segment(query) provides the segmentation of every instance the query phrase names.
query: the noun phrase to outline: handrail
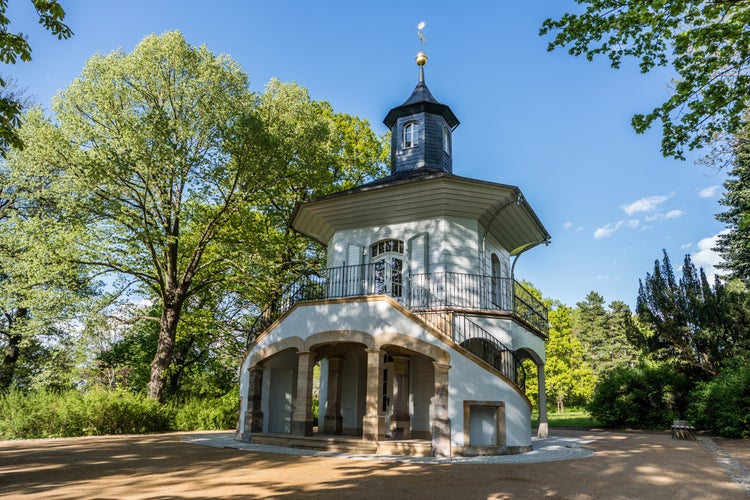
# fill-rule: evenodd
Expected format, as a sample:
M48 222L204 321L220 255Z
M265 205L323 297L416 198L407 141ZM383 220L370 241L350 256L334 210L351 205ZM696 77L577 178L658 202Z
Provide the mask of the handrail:
M452 340L492 366L516 384L521 390L525 392L525 372L520 361L514 351L498 340L495 336L463 314L458 314L454 316L452 335Z
M405 275L385 261L374 263L323 269L320 274L302 276L282 289L274 302L261 313L251 327L248 342L252 342L262 332L297 303L303 301L356 296L389 295L413 312L446 309L473 311L505 312L525 323L534 332L546 339L548 331L547 308L519 283L509 278L448 272Z

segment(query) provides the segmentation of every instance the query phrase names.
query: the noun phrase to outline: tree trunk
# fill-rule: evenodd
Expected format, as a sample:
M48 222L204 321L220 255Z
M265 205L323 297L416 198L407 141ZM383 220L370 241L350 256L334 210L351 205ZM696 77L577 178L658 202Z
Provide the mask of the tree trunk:
M150 380L148 386L148 397L159 401L163 401L166 384L166 372L172 360L174 352L177 327L179 318L181 311L181 301L176 300L164 304L163 310L160 320L160 329L156 352L155 356L150 366L151 368Z
M13 314L6 314L7 326L7 330L6 334L8 341L3 358L2 364L0 364L0 390L5 390L9 388L12 382L17 360L20 355L20 343L22 339L22 335L12 332L19 321L22 321L28 317L28 308L22 307L15 310Z
M20 354L20 350L19 346L21 339L21 335L8 335L8 344L6 347L3 359L0 365L0 391L8 389L12 382L16 364Z

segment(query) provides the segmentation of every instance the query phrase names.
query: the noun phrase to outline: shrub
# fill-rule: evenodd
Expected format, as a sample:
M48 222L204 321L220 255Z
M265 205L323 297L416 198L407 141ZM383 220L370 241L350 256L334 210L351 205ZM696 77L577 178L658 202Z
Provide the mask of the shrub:
M239 409L239 391L237 388L218 398L190 399L180 405L173 405L174 416L174 427L178 430L221 430L232 429L236 427Z
M691 402L688 413L689 417L696 427L711 430L714 434L734 438L750 438L750 364L733 368L725 368L717 377L710 381L697 384L696 388L691 393Z
M134 394L123 391L107 391L99 389L83 393L73 390L64 392L36 391L28 393L12 390L0 396L0 439L15 439L65 437L93 435L139 433L169 430L171 417L166 408L140 394Z
M170 430L170 416L169 409L161 406L157 401L148 398L141 394L136 394L121 390L111 391L98 389L85 393L83 400L85 411L83 434L88 435L121 434L132 434Z
M680 418L686 407L686 396L689 390L689 381L668 364L660 364L654 365L644 363L634 368L623 367L614 369L603 376L596 388L593 400L588 406L589 413L606 427L614 427L638 429L658 429L671 427L673 420Z

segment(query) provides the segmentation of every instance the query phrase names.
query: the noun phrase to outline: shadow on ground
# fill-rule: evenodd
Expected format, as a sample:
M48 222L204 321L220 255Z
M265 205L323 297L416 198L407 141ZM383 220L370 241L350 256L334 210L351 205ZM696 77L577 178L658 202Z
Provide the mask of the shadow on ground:
M714 499L747 498L743 490L719 467L711 453L697 441L671 440L669 433L582 432L561 430L553 433L592 441L587 446L597 453L593 457L571 461L525 464L416 464L284 455L193 445L181 441L182 434L5 442L0 442L0 496L47 498L286 498L309 497L336 498L582 498L691 498Z

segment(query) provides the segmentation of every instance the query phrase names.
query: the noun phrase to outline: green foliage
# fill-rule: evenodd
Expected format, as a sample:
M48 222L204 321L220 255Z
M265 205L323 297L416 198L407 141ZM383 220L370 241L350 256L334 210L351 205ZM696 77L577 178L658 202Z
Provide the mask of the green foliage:
M236 359L247 334L243 317L254 315L272 302L279 287L308 268L318 266L321 249L288 228L295 203L349 187L383 172L384 146L364 120L333 112L329 104L311 100L305 88L272 80L262 95L250 93L247 75L228 57L189 45L178 31L145 37L130 54L120 50L87 61L81 75L54 99L50 118L37 111L28 115L23 130L26 149L13 155L10 168L29 177L38 171L56 174L41 191L71 214L65 221L77 230L70 246L78 252L76 261L113 280L118 293L135 292L154 301L159 329L149 373L148 394L160 400L178 392L182 380L203 363Z
M220 430L231 429L236 426L239 407L238 387L218 397L192 398L184 402L175 401L163 406L144 395L121 390L107 390L96 388L83 393L75 390L60 392L45 390L26 392L13 389L0 395L0 439L17 439L67 437L90 435L132 434L178 430Z
M647 328L648 336L642 336L638 341L641 348L656 359L676 359L687 368L696 372L698 378L714 377L721 367L736 357L745 355L750 344L750 334L746 326L750 320L747 294L733 291L717 280L712 288L702 269L698 272L687 254L682 267L682 276L679 281L675 277L668 255L665 250L662 262L655 261L653 274L648 274L640 283L636 309L640 319Z
M557 20L546 19L539 35L556 34L547 48L566 47L571 55L584 56L589 60L600 55L607 55L613 68L619 68L623 58L632 57L639 60L641 71L645 73L657 66L671 66L678 74L672 96L649 113L635 115L631 123L637 132L642 133L656 121L661 121L663 130L662 151L664 155L684 159L684 148L694 149L702 147L718 135L733 134L743 127L744 114L750 103L749 85L750 33L746 28L750 21L750 10L746 2L689 0L661 1L639 0L628 2L616 0L576 0L586 8L581 14L567 13Z
M234 429L237 424L239 409L239 388L235 388L221 397L200 399L192 398L181 404L174 406L174 429L179 430L219 430Z
M750 365L746 363L739 366L725 368L715 379L705 382L699 383L690 394L691 401L688 412L689 419L696 427L710 430L715 434L726 437L735 438L750 438Z
M588 429L601 426L600 422L586 411L581 411L574 408L566 410L564 413L550 412L547 414L548 420L548 426L551 428L579 428ZM538 426L538 414L532 414L532 427Z
M737 139L733 157L733 166L724 185L725 190L719 203L727 209L723 212L716 214L716 219L726 225L726 230L721 232L718 236L716 250L723 258L720 268L730 271L732 277L750 283L750 225L747 220L750 213L750 151L748 145L748 129L743 129Z
M572 334L572 312L570 308L558 303L549 313L550 330L546 350L546 358L545 373L548 398L548 404L556 404L558 410L564 410L565 404L583 404L592 396L596 379L591 366L584 359L584 351L582 345Z
M24 106L18 94L10 89L4 79L0 78L0 155L4 156L10 148L23 148L23 142L17 130L21 123L20 117ZM26 36L22 32L14 33L7 30L12 21L6 15L8 0L0 0L0 62L7 64L15 64L19 58L23 62L30 62L32 51ZM59 39L66 39L72 36L72 31L63 21L65 17L65 13L58 0L30 0L38 15L39 24Z
M96 293L96 284L86 280L86 269L74 262L73 243L79 234L75 227L64 223L65 211L59 204L44 196L45 188L56 176L45 166L27 170L9 168L15 159L12 153L9 161L0 163L0 345L3 355L0 359L0 390L9 387L14 383L20 386L26 382L14 381L18 359L33 360L34 356L24 356L24 350L43 345L48 351L56 345L69 343L65 325L86 315L90 300ZM29 370L37 370L39 366L30 366Z
M122 434L164 431L169 429L170 416L166 409L144 396L121 391L92 390L84 394L77 391L58 392L46 391L36 391L27 394L16 390L12 390L0 395L0 439L17 439L63 437L87 435Z
M619 367L605 374L598 384L593 398L587 408L591 415L606 427L641 429L660 429L669 428L673 420L679 419L684 415L687 404L687 395L690 385L689 380L678 372L673 365L665 363L656 364L642 363L633 368Z
M585 354L584 358L593 368L595 375L599 376L618 366L634 366L637 356L637 349L629 343L628 339L635 327L629 306L623 302L615 301L610 304L608 312L604 305L604 298L599 294L593 291L587 295L585 300L578 303L573 325L573 335L582 343Z

